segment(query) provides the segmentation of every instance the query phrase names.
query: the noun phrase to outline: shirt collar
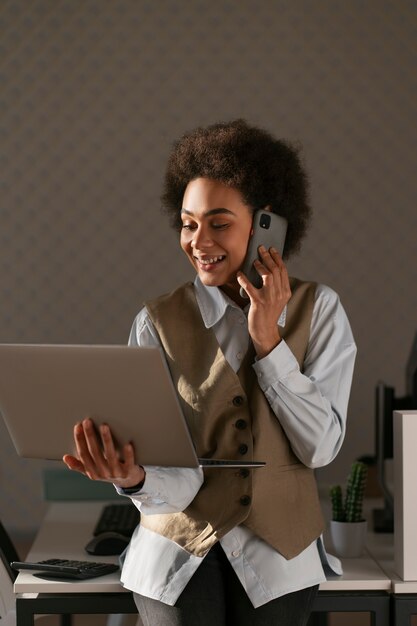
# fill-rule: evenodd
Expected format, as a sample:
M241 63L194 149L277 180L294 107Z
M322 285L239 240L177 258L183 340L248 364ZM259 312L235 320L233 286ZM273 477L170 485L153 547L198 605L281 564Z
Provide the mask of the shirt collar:
M236 307L238 306L217 287L206 286L201 281L197 275L194 282L194 284L196 297L205 327L210 328L216 324L224 315L228 306Z
M197 274L194 283L196 297L205 327L209 328L213 327L225 314L228 307L239 308L233 301L217 287L206 286L201 281ZM278 326L285 327L287 307L285 307L278 321ZM243 310L247 314L248 306Z

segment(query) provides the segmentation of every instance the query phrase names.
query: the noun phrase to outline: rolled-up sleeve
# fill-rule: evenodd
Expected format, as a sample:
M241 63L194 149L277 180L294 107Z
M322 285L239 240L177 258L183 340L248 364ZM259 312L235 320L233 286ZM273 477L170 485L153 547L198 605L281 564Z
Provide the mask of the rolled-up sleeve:
M183 511L192 501L198 492L203 482L203 473L201 468L171 468L155 466L144 466L146 473L146 478L142 489L136 493L128 495L142 513L146 515L173 513ZM115 487L120 495L126 495L122 489Z
M331 462L339 451L345 435L347 411L356 352L356 348L349 323L345 312L336 293L326 286L318 285L312 319L309 343L302 373L292 352L284 340L268 355L253 364L259 384L286 434L296 455L307 466L313 468L321 467Z

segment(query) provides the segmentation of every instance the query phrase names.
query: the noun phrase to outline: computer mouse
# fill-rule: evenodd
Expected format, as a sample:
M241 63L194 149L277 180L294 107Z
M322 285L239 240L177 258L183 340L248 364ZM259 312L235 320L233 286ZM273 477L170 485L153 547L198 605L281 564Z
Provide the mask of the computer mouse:
M113 531L109 531L100 534L94 537L86 544L85 549L89 554L102 556L107 555L117 555L121 554L128 544L131 538Z

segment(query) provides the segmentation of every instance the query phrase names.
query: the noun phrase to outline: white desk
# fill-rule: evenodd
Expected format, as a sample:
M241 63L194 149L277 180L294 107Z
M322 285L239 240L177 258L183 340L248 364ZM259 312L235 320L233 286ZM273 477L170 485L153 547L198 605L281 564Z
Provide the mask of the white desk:
M394 560L394 543L392 534L370 534L368 538L368 550L370 554L378 563L381 568L391 581L392 605L392 611L393 623L397 626L409 626L410 622L411 616L417 614L417 581L405 581L400 578L395 569Z
M131 594L120 585L118 572L92 580L65 582L40 579L28 572L20 572L16 580L14 588L17 598L17 626L32 626L34 614L111 613L135 613L136 609ZM347 559L343 561L344 573L341 577L333 576L320 586L320 591L313 610L317 612L336 611L369 611L373 613L375 626L389 626L389 594L391 587L391 581L389 577L370 556L358 559ZM92 535L92 531L104 502L57 502L51 505L26 560L36 561L52 558L65 558L117 562L117 557L100 557L88 555L83 548Z
M122 587L119 580L119 571L105 576L83 581L50 581L38 578L29 572L19 572L15 582L17 626L33 626L35 614L62 614L61 625L70 626L70 614L89 614L136 613L136 607L131 593ZM93 556L86 553L84 547L92 536L92 532L101 510L106 502L71 501L51 504L33 544L26 558L29 561L38 561L50 558L65 558L83 560L113 562L117 563L118 556Z
M99 502L54 502L49 508L34 542L25 560L30 561L38 561L50 558L64 558L100 562L118 562L118 556L91 556L83 548L92 536L92 530L102 508L107 503ZM38 578L28 571L20 571L14 585L14 593L74 593L119 593L123 592L128 593L119 583L120 571L102 577L79 581L52 581Z

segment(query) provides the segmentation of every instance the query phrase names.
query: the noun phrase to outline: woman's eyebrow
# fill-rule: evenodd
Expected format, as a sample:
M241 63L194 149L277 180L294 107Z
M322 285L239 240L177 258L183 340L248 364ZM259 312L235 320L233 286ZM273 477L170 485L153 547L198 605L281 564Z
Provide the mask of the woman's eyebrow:
M220 214L229 214L234 215L233 211L230 210L225 208L214 208L209 210L202 215L205 217ZM193 215L192 211L185 208L182 208L181 212L189 215Z

